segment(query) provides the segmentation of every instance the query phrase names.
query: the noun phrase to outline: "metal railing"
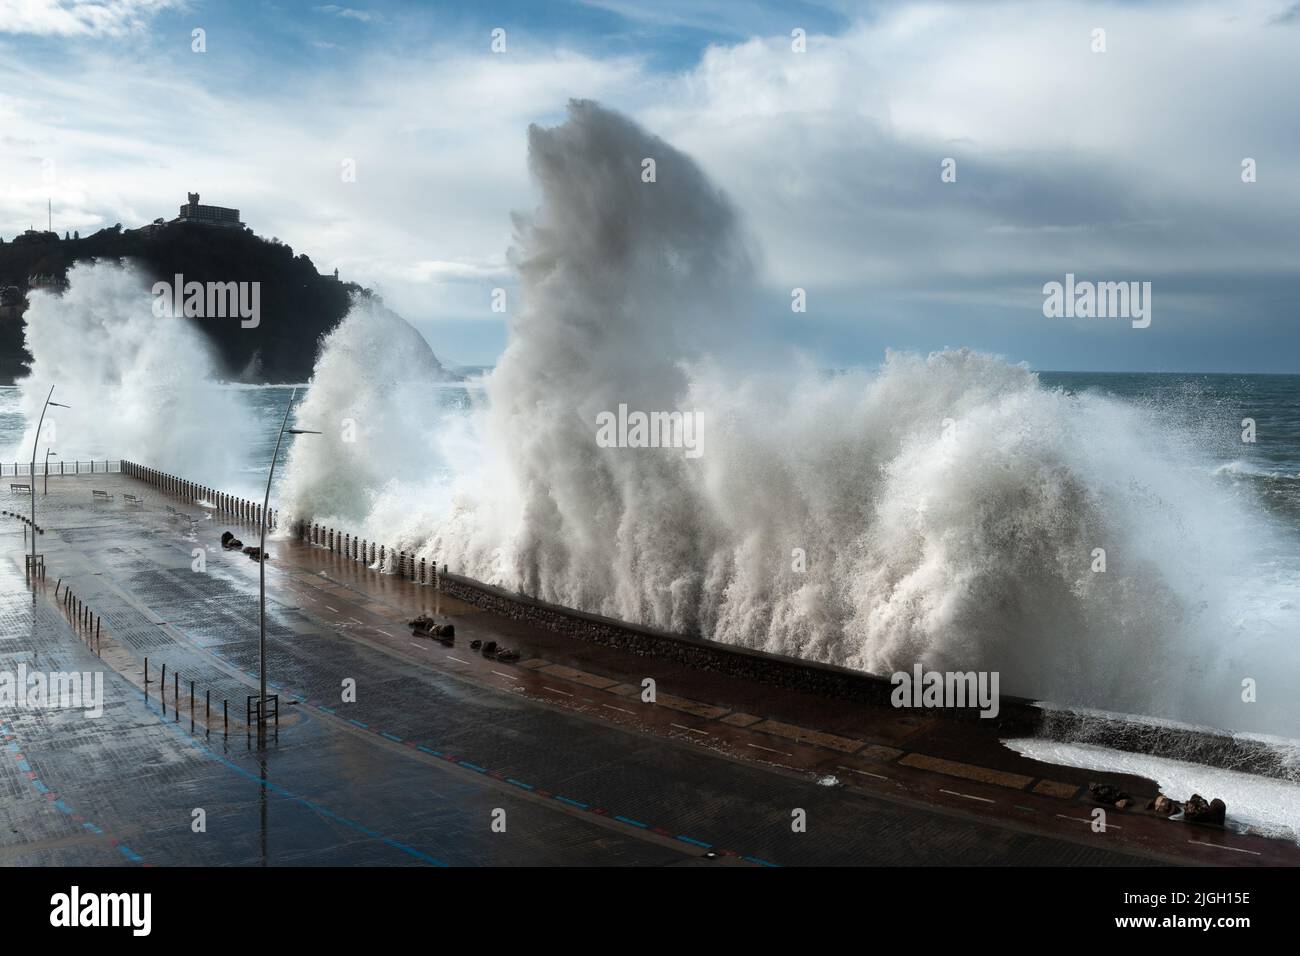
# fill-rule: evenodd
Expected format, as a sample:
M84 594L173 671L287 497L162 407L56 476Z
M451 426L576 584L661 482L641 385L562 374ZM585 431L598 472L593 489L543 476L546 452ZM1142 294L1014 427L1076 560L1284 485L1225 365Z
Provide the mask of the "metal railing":
M123 474L149 484L174 497L195 502L206 501L220 514L229 516L246 524L257 525L261 522L262 504L233 495L128 460L116 463ZM279 508L267 508L267 530L277 528L281 517Z
M347 559L420 585L439 587L439 570L437 564L403 550L383 545L300 516L289 529L298 540L324 548ZM210 502L217 512L253 526L260 524L262 507L260 503L241 498L131 461L120 463L122 473L152 485L165 493L185 500ZM278 508L269 508L267 512L267 529L278 529L284 516Z
M49 462L48 471L49 476L68 475L121 473L123 463L119 460L81 460L65 461ZM12 477L31 476L33 472L31 464L27 462L0 462L0 477ZM46 465L38 461L34 474L39 477L46 475Z

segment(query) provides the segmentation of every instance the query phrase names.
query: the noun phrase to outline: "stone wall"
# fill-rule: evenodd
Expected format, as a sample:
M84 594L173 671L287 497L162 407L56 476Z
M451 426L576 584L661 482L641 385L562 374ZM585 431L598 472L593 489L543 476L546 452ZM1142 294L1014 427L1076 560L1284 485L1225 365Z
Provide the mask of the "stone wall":
M822 696L889 706L893 685L885 678L844 668L746 649L629 623L544 602L454 574L444 573L439 578L443 593L500 616L529 623L580 640L715 673ZM1041 714L1025 700L1003 696L997 718L981 718L973 708L942 708L946 716L964 719L979 719L1003 733L1031 733Z

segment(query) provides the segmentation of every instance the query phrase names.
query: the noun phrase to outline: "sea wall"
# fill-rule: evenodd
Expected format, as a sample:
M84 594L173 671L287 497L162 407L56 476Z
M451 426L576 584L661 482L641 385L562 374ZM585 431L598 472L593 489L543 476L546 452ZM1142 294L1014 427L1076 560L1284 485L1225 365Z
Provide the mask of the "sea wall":
M572 638L727 676L833 698L889 706L894 685L886 678L840 667L747 649L630 623L545 602L445 571L438 579L442 593L498 615L566 635ZM974 708L940 708L948 717L982 720L1006 734L1031 732L1042 716L1032 702L1009 696L1001 696L998 717L982 719Z
M438 587L443 593L488 612L579 640L726 676L846 701L890 707L894 686L888 678L830 665L718 643L696 636L673 633L557 605L430 566L403 551L383 546L305 519L297 519L290 530L294 538L421 585ZM1028 699L1001 694L997 718L983 718L975 707L925 708L952 719L977 721L1002 737L1037 736L1068 742L1097 745L1300 782L1300 755L1288 755L1267 744L1210 729L1173 726L1141 718L1066 710L1047 710ZM215 490L126 461L121 471L178 497L224 502L221 510L256 521L261 515L256 502L244 502ZM273 523L280 515L272 508L267 516Z
M666 632L556 605L448 572L438 578L442 592L486 611L543 628L580 640L732 677L838 699L889 707L894 686L888 678L833 666L721 644L696 637ZM1101 746L1284 779L1300 781L1300 769L1274 746L1216 731L1068 710L1046 710L1030 700L1002 694L997 718L982 718L975 708L927 708L927 712L940 711L948 719L979 720L1000 736L1041 736L1056 740Z

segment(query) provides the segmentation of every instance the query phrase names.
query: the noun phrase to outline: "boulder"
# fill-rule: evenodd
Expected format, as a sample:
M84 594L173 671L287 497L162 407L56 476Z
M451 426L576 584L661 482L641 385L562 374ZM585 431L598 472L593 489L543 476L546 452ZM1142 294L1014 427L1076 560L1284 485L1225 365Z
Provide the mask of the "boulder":
M1177 802L1170 799L1163 795L1158 795L1148 808L1164 816L1171 816L1178 813L1182 808Z
M255 546L243 547L243 553L247 555L251 560L269 560L269 556L262 552L260 548Z
M486 656L490 656L495 654L497 649L497 643L494 641L486 641L482 647L482 654Z
M1221 800L1217 798L1207 802L1201 795L1193 793L1184 805L1183 822L1223 827L1225 821L1226 813L1226 804Z
M504 648L497 651L496 658L499 662L513 662L519 659L519 652L513 649L508 649Z
M243 549L243 544L230 530L222 533L221 540L222 547L228 550L239 550Z
M1123 806L1128 806L1132 801L1132 796L1112 785L1101 783L1090 783L1088 788L1091 799L1096 803L1111 806L1116 806L1122 801L1127 801Z

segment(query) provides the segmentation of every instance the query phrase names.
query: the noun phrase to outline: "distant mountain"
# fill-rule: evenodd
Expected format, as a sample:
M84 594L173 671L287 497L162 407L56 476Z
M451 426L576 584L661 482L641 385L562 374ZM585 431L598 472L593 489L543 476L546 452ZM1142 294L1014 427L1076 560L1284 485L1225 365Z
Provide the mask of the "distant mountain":
M30 232L12 242L0 242L0 384L9 384L26 373L22 318L31 289L64 285L69 267L79 260L133 260L154 281L172 281L180 273L186 282L260 282L260 321L256 328L244 328L238 319L188 318L210 341L230 380L279 383L302 382L311 377L320 337L335 327L348 311L354 295L371 296L370 290L319 273L307 255L295 256L291 248L277 240L266 240L245 229L175 221L124 231L119 224L84 238L59 239L55 233Z

